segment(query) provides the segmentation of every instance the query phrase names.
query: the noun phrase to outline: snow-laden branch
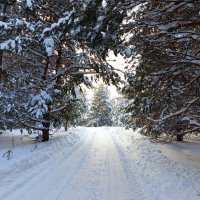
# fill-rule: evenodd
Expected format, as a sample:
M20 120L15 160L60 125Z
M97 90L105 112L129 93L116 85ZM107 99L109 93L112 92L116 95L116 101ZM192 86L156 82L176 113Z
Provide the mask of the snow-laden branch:
M200 128L200 124L195 118L195 116L186 116L182 118L182 121L188 121L189 123L189 125L195 126Z
M60 27L60 26L65 24L69 25L71 22L71 18L72 16L75 12L74 8L73 10L67 13L65 17L60 18L57 22L53 23L49 28L45 28L42 33L41 38L44 38L46 34L52 31L56 28Z
M188 105L184 108L183 108L180 110L174 113L172 113L160 119L158 119L156 120L149 117L146 118L149 120L155 122L161 122L173 117L178 116L176 115L180 115L187 111L189 107L193 105L196 101L200 99L200 97L198 97L192 100L187 103Z
M31 128L37 130L50 130L47 128L39 126L35 126L24 121L20 120L18 121L23 125L28 128Z
M50 112L53 113L61 111L67 107L67 105L64 105L62 106L51 110Z

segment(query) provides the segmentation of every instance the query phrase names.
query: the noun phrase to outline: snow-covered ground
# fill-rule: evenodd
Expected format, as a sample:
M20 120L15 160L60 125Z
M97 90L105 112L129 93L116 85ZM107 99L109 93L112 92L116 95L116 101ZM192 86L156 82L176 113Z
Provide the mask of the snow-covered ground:
M179 161L185 163L185 164L195 166L200 168L200 143L198 142L183 142L179 143L174 143L162 145L161 149L164 154L169 158L175 161Z
M53 137L49 142L36 144L33 140L26 138L21 139L20 134L13 136L10 134L0 136L0 155L3 155L14 143L16 146L13 150L13 157L9 160L4 157L0 157L0 200L102 200L194 200L200 200L200 168L173 161L167 158L160 149L160 145L151 143L146 139L137 133L133 133L122 128L100 127L102 128L79 128L71 130L68 132L60 132Z

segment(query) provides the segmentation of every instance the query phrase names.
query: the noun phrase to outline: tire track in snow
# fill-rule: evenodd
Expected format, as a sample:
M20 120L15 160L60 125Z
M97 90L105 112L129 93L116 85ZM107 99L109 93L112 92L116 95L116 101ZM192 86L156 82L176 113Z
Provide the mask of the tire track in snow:
M90 143L88 143L85 149L85 151L83 151L79 149L80 154L84 155L79 162L79 166L75 165L76 167L76 169L72 168L67 170L69 171L63 176L64 180L61 186L57 184L58 190L59 192L55 195L53 195L55 197L51 200L66 200L66 195L67 195L67 199L69 200L69 195L70 194L66 194L66 190L68 192L67 188L71 185L76 176L77 177L79 172L83 167L86 161L87 161L91 151L92 151L92 147L95 146L97 138L97 135L95 134L93 134L93 137ZM73 174L70 174L70 176L65 176L71 171L73 171ZM50 196L52 197L52 195ZM74 196L73 199L74 200ZM77 194L77 191L76 192ZM81 196L82 198L82 195Z
M119 155L120 155L121 162L125 173L128 181L133 193L133 196L131 200L143 200L147 199L149 200L150 198L146 193L144 188L145 186L145 182L142 182L141 176L140 178L139 175L138 171L139 167L137 164L137 163L130 162L130 160L128 160L128 156L130 157L130 155L128 155L127 157L126 149L123 148L127 146L122 146L120 143L120 141L124 141L118 136L121 134L113 132L111 135L112 138ZM125 133L122 137L126 137Z
M133 193L132 189L129 184L129 180L128 182L126 171L124 171L124 167L121 159L121 155L119 153L115 143L111 135L109 134L110 145L109 158L109 194L108 199L111 200L132 200Z
M41 152L46 149L38 149L39 157L39 161L35 157L27 164L25 163L20 166L24 171L15 170L8 176L12 183L0 181L3 186L4 192L0 191L0 200L87 200L148 200L152 199L163 200L170 200L174 199L181 200L191 199L200 200L199 195L196 190L199 188L199 185L191 185L190 182L199 184L198 176L198 171L191 171L191 169L170 161L163 156L154 145L136 136L136 137L122 129L105 127L101 128L83 128L84 135L82 143L77 144L72 147L66 146L64 149L65 140L50 145L47 153ZM46 161L39 162L44 156ZM35 162L36 166L32 166Z
M100 200L105 199L105 192L103 192L107 189L106 187L107 173L106 175L107 169L107 164L104 159L105 159L105 157L104 153L102 155L102 151L99 151L101 147L99 143L101 139L99 137L99 133L94 133L96 137L95 136L95 141L92 143L87 156L84 163L82 165L77 172L71 181L69 181L62 193L59 197L58 200L62 199L66 199L66 195L68 200L91 200L89 199L96 200ZM103 146L103 152L108 151Z
M91 145L91 147L88 152L89 152L81 167L77 171L74 175L72 180L69 181L62 191L57 197L58 200L64 200L67 196L67 200L132 200L132 192L124 170L123 165L121 162L120 157L113 141L109 133L104 132L105 133L97 132L95 140ZM103 131L103 128L97 130Z
M53 171L57 170L58 172L58 178L60 175L61 170L63 170L62 167L66 168L64 167L70 166L70 170L66 171L74 172L72 171L77 168L75 167L82 162L87 154L83 154L86 153L88 149L88 145L90 146L94 139L94 136L88 140L78 144L79 146L75 145L66 155L66 151L62 151L59 155L60 155L58 160L58 154L53 155L52 156L51 158L46 161L48 162L43 162L38 165L31 168L30 169L30 174L28 168L25 172L24 170L26 176L22 178L19 182L15 182L11 185L9 186L9 190L8 190L3 193L3 197L1 198L0 199L9 200L15 200L22 199L26 200L31 198L31 200L35 200L42 199L41 196L49 193L50 185L52 185L52 183L56 185L57 181L57 176L55 176L52 180L52 182L47 185L48 189L47 191L43 191L43 187L46 183L40 187L38 183L40 183L46 179L44 178L51 176ZM77 152L80 156L76 162L68 163L66 162L75 156L73 155ZM20 192L20 188L26 188L26 194L21 194ZM23 172L22 172L17 175L19 176L23 176ZM38 191L34 192L35 188L35 186L37 187ZM78 152L84 152L82 155ZM14 198L9 196L12 196L14 193ZM28 197L26 199L26 195L27 193ZM73 176L73 173L71 173L71 176ZM40 196L38 197L34 197L38 195ZM56 190L54 193L57 194ZM66 149L68 148L70 147L66 147ZM28 195L31 194L33 195Z

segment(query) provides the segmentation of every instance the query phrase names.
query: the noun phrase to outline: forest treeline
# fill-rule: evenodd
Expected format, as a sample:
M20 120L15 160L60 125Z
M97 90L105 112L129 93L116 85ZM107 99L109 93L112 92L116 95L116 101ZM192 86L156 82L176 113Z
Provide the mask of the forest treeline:
M126 82L122 90L126 104L123 108L126 118L123 122L128 128L142 128L142 133L158 140L172 141L175 137L180 142L185 134L197 134L200 128L199 99L200 92L199 88L200 74L199 70L200 62L199 50L200 36L200 5L199 1L186 0L166 1L130 0L60 0L56 1L50 0L43 1L23 0L5 0L0 2L0 128L9 127L25 127L42 131L44 141L49 140L49 130L51 125L65 123L66 126L77 117L73 113L81 93L83 84L88 87L92 87L92 81L102 79L107 85L112 84L117 85L121 80L117 72L108 62L108 52L113 51L116 56L120 54L128 61L124 71Z

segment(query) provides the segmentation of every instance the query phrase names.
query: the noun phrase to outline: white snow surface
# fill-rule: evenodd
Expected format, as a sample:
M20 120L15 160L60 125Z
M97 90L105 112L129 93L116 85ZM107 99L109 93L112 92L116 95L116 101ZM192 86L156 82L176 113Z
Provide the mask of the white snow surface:
M168 144L163 145L161 149L164 154L165 155L169 158L173 160L182 162L189 165L200 167L200 143L194 142L184 142L180 143L176 143Z
M160 145L154 144L150 142L136 132L129 131L122 128L112 127L106 127L90 128L81 127L69 130L68 132L61 131L57 133L47 143L39 143L34 151L35 142L25 137L21 140L21 136L19 130L17 135L14 133L0 135L0 153L1 155L11 148L14 140L16 146L13 150L13 156L10 160L0 157L0 199L5 200L99 200L174 200L200 200L200 168L195 168L188 165L170 160L160 150Z

